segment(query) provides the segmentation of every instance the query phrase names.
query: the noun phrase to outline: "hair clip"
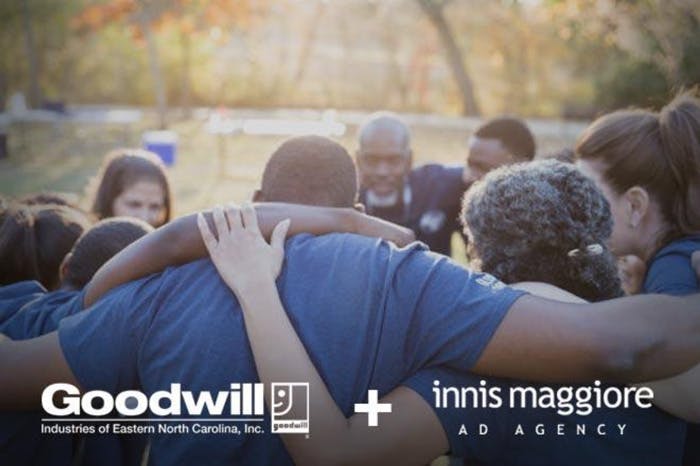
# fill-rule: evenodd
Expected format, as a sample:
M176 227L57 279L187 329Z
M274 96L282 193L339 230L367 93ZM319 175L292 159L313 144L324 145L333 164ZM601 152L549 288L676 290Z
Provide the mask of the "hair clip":
M585 251L587 254L595 256L599 255L603 253L604 249L602 245L598 243L596 243L586 246ZM567 253L568 257L576 257L581 254L581 250L577 248L571 250Z

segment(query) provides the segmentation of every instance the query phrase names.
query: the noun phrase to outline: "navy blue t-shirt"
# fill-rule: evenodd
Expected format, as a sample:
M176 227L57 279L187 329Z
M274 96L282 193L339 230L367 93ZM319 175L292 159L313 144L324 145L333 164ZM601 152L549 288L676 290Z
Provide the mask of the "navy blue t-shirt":
M658 251L651 261L646 274L643 286L643 293L655 293L679 296L695 293L700 289L697 276L692 266L691 259L693 252L700 250L700 234L680 239L669 244Z
M0 287L0 332L15 340L34 338L57 329L61 318L79 311L82 303L77 301L78 291L61 291L49 292L37 281L25 281ZM31 412L0 412L0 464L51 465L55 466L72 464L73 440L65 436L41 434L40 427L42 413L37 411Z
M509 388L530 386L536 389L541 385L505 379L482 377L437 367L423 370L403 383L415 391L434 409L446 433L452 454L464 458L466 464L502 466L513 465L531 466L560 465L596 465L635 466L641 464L652 466L665 466L680 465L686 424L656 408L595 409L588 415L573 414L566 416L559 415L554 409L509 407ZM480 381L485 379L487 388L498 387L504 405L499 408L437 408L433 391L435 379L440 382L440 387L481 387ZM538 424L542 425L544 436L537 435ZM585 425L585 436L578 431L580 425ZM488 431L483 435L479 434L484 425ZM547 385L555 390L561 385L551 384ZM621 435L619 425L625 426ZM606 434L599 436L598 429Z
M49 292L37 281L25 281L0 287L0 332L15 340L21 340L39 337L56 330L62 319L82 311L84 291L62 290ZM0 412L0 465L22 464L27 465L57 466L74 464L75 447L78 441L78 436L45 434L41 432L41 419L47 416L41 411ZM83 450L81 465L86 466L115 466L140 465L145 444L144 439L133 436L123 436L96 435L82 436Z
M61 319L82 311L83 293L75 290L61 290L49 292L40 284L35 281L23 281L11 285L0 287L0 332L15 340L20 340L34 338L56 330Z
M285 264L277 283L281 299L297 332L334 399L346 416L351 414L355 403L365 400L369 388L387 393L419 368L440 364L466 371L473 366L513 302L524 293L509 288L488 275L472 273L443 256L426 251L417 243L401 250L384 241L347 234L334 234L318 237L299 235L287 241ZM158 390L170 390L170 383L181 383L183 391L228 391L231 383L258 382L239 304L208 258L175 268L114 290L87 312L62 321L59 330L60 345L73 372L85 390L101 389L113 393L138 387L149 395ZM266 429L265 434L251 435L157 435L152 437L151 464L288 464L292 463L280 439Z
M700 234L680 239L669 244L657 252L651 261L645 278L643 292L665 294L680 296L697 293L700 289L697 276L692 266L691 259L692 253L700 249ZM688 424L688 431L686 442L684 462L685 466L700 465L700 424Z
M408 177L408 185L410 189L410 202L406 206L401 198L395 206L384 208L376 208L368 210L370 214L412 229L416 235L416 239L427 244L432 251L449 256L451 252L451 238L454 231L461 232L459 217L462 197L466 189L462 179L463 166L448 166L436 164L427 164L412 170ZM360 194L360 201L366 204L366 191L362 190Z

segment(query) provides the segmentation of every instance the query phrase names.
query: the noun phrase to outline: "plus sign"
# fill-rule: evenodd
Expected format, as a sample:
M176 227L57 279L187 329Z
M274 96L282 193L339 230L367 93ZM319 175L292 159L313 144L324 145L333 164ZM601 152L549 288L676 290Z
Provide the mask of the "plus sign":
M357 403L354 405L355 413L368 413L368 426L373 427L378 426L378 413L392 413L392 407L391 403L378 403L378 394L377 390L368 390L368 403Z

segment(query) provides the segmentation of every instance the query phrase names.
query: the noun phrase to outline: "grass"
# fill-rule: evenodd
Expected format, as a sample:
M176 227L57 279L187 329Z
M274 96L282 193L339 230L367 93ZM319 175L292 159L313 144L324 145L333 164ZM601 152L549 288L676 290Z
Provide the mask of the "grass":
M12 125L8 134L10 157L0 161L0 193L12 197L38 191L56 191L72 193L85 204L89 204L86 188L91 178L95 176L105 152L120 146L140 146L140 136L150 123L147 118L142 124L128 126L64 123ZM169 169L175 200L175 215L182 215L220 203L246 201L258 185L268 156L286 137L280 136L251 136L245 135L218 137L207 133L202 121L191 119L175 123L171 127L179 136L177 163ZM469 124L461 124L457 120L444 124L416 124L412 128L415 165L431 162L460 164L464 162L466 139L470 131ZM545 153L573 144L578 127L554 122L538 122L533 126L538 142L538 152ZM348 132L338 141L352 152L355 147L354 137L357 127L348 124ZM464 257L461 241L456 241L455 257Z

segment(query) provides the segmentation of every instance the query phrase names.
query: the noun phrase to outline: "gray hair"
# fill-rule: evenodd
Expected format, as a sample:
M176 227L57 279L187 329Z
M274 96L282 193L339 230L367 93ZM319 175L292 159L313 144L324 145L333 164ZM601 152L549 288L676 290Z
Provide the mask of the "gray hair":
M612 218L609 204L593 182L572 165L552 159L512 165L495 170L473 185L464 197L462 219L471 240L471 247L482 270L507 283L523 281L543 281L557 286L588 300L596 301L620 296L622 292L615 259L606 244L612 232Z

